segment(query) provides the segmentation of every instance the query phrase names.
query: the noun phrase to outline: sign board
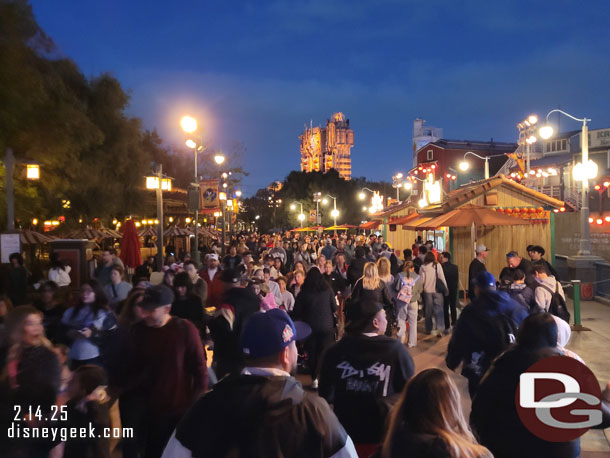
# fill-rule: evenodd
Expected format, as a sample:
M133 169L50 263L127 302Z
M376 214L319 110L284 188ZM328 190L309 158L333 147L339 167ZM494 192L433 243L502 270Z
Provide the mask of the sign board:
M219 192L219 180L210 180L200 181L199 185L201 196L202 207L205 213L206 210L220 209Z
M9 256L14 253L21 253L20 233L4 233L0 235L0 241L1 263L9 263Z

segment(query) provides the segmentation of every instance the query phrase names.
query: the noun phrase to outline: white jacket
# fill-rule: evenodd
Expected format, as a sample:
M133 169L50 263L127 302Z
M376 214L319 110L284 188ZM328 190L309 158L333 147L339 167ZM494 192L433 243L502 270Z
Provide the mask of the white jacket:
M48 279L56 283L58 287L67 286L71 284L71 279L69 275L71 268L70 266L65 266L65 269L55 267L50 269L48 273Z
M422 279L424 293L436 293L436 278L440 279L446 286L446 282L443 270L440 263L429 263L421 266L419 274ZM436 264L436 274L434 267Z

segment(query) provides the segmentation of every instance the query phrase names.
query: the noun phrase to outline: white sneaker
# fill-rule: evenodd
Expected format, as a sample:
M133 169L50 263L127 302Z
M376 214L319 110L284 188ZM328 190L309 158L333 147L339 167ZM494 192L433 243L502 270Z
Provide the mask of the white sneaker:
M312 389L317 390L318 388L318 379L314 379L312 382L311 387Z

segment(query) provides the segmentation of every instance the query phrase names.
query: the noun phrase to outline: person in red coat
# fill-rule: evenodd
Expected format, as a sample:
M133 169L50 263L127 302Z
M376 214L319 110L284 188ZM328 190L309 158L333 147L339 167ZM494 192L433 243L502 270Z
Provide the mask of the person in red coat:
M220 301L224 290L224 287L220 277L221 270L218 255L215 253L209 253L205 259L206 265L199 273L200 277L206 282L208 292L206 305L209 307L216 307L220 305Z

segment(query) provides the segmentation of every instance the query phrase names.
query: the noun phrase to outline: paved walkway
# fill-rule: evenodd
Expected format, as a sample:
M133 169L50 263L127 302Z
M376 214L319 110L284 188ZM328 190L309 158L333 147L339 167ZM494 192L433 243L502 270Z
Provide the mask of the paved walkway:
M582 325L592 330L588 331L573 332L567 348L581 356L588 366L596 376L603 388L610 379L610 306L596 302L582 302L581 307ZM431 368L441 368L448 371L445 363L445 359L449 337L423 336L423 320L418 323L419 338L417 347L409 349L415 363L416 372ZM581 438L581 458L595 458L610 457L610 445L603 431L597 430L591 430ZM457 385L462 395L462 404L467 417L470 415L471 403L468 392L466 379L461 376L459 372L451 372L452 378ZM299 378L305 387L311 383L311 377L299 375ZM567 302L573 317L573 307L572 302ZM610 440L610 429L606 429L606 434Z

